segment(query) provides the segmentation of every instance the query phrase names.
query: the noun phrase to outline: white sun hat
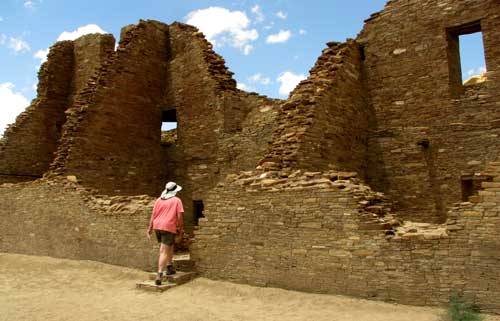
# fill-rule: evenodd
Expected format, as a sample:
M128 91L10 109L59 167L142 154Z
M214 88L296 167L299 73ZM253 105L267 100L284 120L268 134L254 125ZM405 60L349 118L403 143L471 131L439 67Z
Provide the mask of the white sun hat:
M162 192L161 197L163 199L167 199L171 198L175 196L177 192L178 192L183 189L182 188L179 184L178 186L175 182L168 182L165 186L165 190Z

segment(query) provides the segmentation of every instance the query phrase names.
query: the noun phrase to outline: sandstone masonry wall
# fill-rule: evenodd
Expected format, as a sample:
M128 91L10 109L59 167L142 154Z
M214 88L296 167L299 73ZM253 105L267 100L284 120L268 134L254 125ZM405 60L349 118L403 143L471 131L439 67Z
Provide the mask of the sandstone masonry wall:
M366 162L368 120L371 115L367 107L362 79L362 54L361 49L355 41L349 40L345 43L329 44L329 48L325 49L317 61L311 72L310 80L314 86L309 89L319 96L312 125L306 132L299 150L299 157L298 168L309 170L324 170L334 168L340 170L349 170L358 172L360 176L364 177ZM294 91L294 95L300 93L302 88L300 87Z
M460 203L449 211L450 218L445 224L435 225L424 223L400 222L391 212L391 204L382 194L376 193L353 177L353 173L317 172L297 172L291 177L284 179L269 173L242 173L221 184L211 192L205 218L201 220L191 252L199 270L205 276L258 285L324 293L342 294L414 305L433 305L446 303L452 290L464 294L486 311L499 312L500 278L498 271L500 242L498 238L500 218L498 210L500 203L500 162L491 162L487 173L495 177L493 182L485 182L474 203Z
M119 47L114 53L110 36L103 36L97 42L91 37L55 45L40 73L39 97L7 132L0 145L0 182L45 176L35 182L0 185L0 251L25 253L94 260L149 269L155 265L156 243L147 243L144 237L153 202L167 180L174 180L185 188L179 195L184 202L187 230L195 225L194 202L204 202L205 209L191 251L204 276L254 284L325 293L345 294L402 303L429 305L445 303L454 289L468 296L485 310L500 313L500 254L500 158L499 122L500 3L495 0L428 0L392 0L382 11L371 16L357 40L327 44L308 78L297 87L285 102L238 90L231 73L198 29L177 22L170 25L148 20L123 28ZM457 34L479 28L483 33L488 74L486 82L464 87L457 81ZM462 177L489 178L480 184L481 190L462 203ZM162 134L161 121L175 117L177 129Z
M97 189L102 193L114 195L129 195L140 194L159 195L166 181L173 180L182 185L186 214L186 225L194 225L192 200L203 200L206 194L218 181L222 172L230 169L245 170L253 168L270 138L260 139L270 135L271 118L256 117L256 121L246 119L251 110L258 110L259 106L272 104L272 100L236 89L236 83L221 57L212 50L212 46L195 27L179 23L168 25L154 21L142 21L137 25L131 25L123 28L118 52L113 52L74 99L71 108L66 112L68 119L64 127L64 133L49 177L60 175L74 175L83 186ZM161 123L165 112L175 115L177 126L168 143L162 143ZM72 79L74 84L81 83L84 76ZM85 47L86 39L80 38L78 43ZM256 128L243 128L246 123ZM269 128L260 134L259 128ZM267 123L260 126L260 119ZM100 50L89 50L98 54Z
M75 175L85 186L98 187L104 193L125 195L130 194L155 193L161 188L162 180L160 147L161 117L159 106L166 81L166 63L168 56L168 28L165 24L150 22L141 22L123 35L118 48L103 65L98 73L91 78L86 87L75 99L75 103L67 112L68 116L57 157L52 166L54 174Z
M177 117L177 139L175 143L164 148L163 155L167 169L166 180L173 180L183 186L182 197L185 207L186 225L194 225L193 200L205 201L207 193L229 170L249 170L254 168L270 138L270 125L273 118L265 118L260 115L272 115L273 113L258 113L250 111L259 110L259 106L267 106L273 101L262 96L246 93L237 89L232 74L225 65L224 59L213 51L212 46L195 27L179 23L174 23L169 26L170 34L170 59L168 65L168 80L161 108L164 110L175 109Z
M57 147L56 143L61 133L61 127L65 120L64 112L68 104L68 97L71 91L70 85L74 67L73 52L73 43L69 41L62 41L52 46L49 53L47 62L42 65L39 72L38 96L25 111L18 116L15 123L7 128L0 143L0 182L10 182L22 180L32 180L43 175L48 168Z
M345 43L328 43L328 47L323 52L310 72L309 78L301 82L291 94L289 99L282 103L279 110L277 126L273 135L273 141L265 158L261 160L260 165L264 168L271 170L286 169L290 170L298 168L313 170L323 170L331 168L342 170L354 170L363 175L366 155L366 145L369 114L363 92L361 67L362 63L361 50L355 41L349 40Z
M370 159L375 161L370 165L369 183L378 190L384 191L398 201L396 205L403 217L424 222L443 222L446 218L446 208L461 199L461 179L463 175L472 175L480 172L487 162L495 159L500 149L499 106L499 38L500 4L496 1L403 1L395 0L388 3L383 11L373 14L356 40L364 45L367 92L375 112L376 124L370 137ZM479 20L483 38L488 80L484 83L467 87L452 82L460 70L459 62L450 58L457 54L449 31ZM430 146L425 148L416 144L426 138Z
M88 34L90 35L85 35L73 41L74 51L74 60L75 62L72 83L72 94L69 100L69 106L71 106L74 102L75 95L85 88L90 78L95 75L95 74L101 66L110 56L114 52L115 40L114 36L110 34Z
M59 42L52 46L46 63L41 66L39 73L38 96L32 103L5 132L0 146L0 182L11 182L21 180L32 180L43 175L47 171L57 149L58 140L61 135L62 127L66 120L65 112L70 105L74 96L82 89L84 84L102 63L113 49L114 39L112 35L87 35L72 42L68 41Z
M0 193L4 199L0 204L0 214L2 221L0 228L0 251L75 259L92 260L153 271L157 263L157 248L156 241L148 241L144 234L148 225L154 198L144 195L139 195L131 197L99 195L76 184L65 181L40 181L17 184L5 184L0 186Z

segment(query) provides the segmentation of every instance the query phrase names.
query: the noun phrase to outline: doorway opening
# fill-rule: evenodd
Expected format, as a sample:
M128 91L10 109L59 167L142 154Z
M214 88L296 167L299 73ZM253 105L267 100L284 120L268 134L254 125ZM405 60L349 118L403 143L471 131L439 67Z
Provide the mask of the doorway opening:
M193 213L194 225L197 226L198 226L200 217L201 218L203 218L205 217L203 213L204 209L204 205L202 200L193 200Z

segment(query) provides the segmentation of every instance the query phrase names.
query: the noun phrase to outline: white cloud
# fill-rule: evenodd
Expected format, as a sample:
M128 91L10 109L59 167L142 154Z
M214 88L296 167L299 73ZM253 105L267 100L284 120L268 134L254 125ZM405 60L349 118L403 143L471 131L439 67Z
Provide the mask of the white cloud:
M306 30L302 29L300 29L299 32L300 35L303 35L307 33Z
M186 18L186 23L196 26L207 38L214 46L223 46L228 43L231 46L240 49L245 55L249 54L253 47L250 43L258 38L258 33L256 29L248 29L250 21L246 14L240 11L230 11L221 7L211 7L190 12Z
M289 71L288 71L281 73L279 77L277 79L278 82L280 82L279 94L285 96L289 94L297 85L300 81L305 79L305 76L302 74L295 74Z
M255 88L244 83L240 82L237 83L237 88L241 90L243 90L249 92L255 91Z
M49 49L47 48L45 49L39 50L34 54L34 58L40 59L40 64L42 64L47 60L47 56L49 52Z
M6 43L7 37L5 34L0 34L0 45L4 45Z
M4 130L7 125L14 122L17 115L23 111L29 104L29 100L20 93L14 91L14 85L9 82L5 83L0 83L0 100L2 103L0 106L0 136L3 135Z
M265 17L259 5L255 5L255 6L251 8L251 12L255 14L256 16L256 20L255 18L256 23L260 23L264 21L265 19Z
M251 83L258 83L263 85L267 85L271 82L270 78L266 77L265 77L260 73L258 73L253 75L248 78Z
M19 52L30 51L30 47L28 43L20 38L18 38L10 37L9 40L8 47L13 50L17 53Z
M4 20L4 18L0 16L0 22L3 22Z
M475 69L471 69L467 72L468 76L478 75L486 72L486 67L482 66Z
M43 2L41 1L43 0L24 0L24 2L23 4L25 8L32 9L37 5Z
M287 14L282 11L278 11L276 14L277 17L281 19L285 19L287 18Z
M58 36L57 41L68 40L74 40L86 34L99 33L103 34L107 32L105 31L97 25L93 24L89 24L84 26L79 27L74 31L69 32L65 31ZM36 52L33 57L40 60L40 65L37 66L37 70L47 59L47 56L49 52L49 48L44 48L46 49L41 49Z
M248 55L251 51L253 48L253 46L249 44L248 44L244 46L243 51L244 55Z
M57 39L57 41L68 40L74 40L82 36L87 34L98 33L103 34L107 33L107 32L100 28L98 25L94 24L90 24L83 26L79 27L74 31L70 32L66 31L62 32Z
M283 43L287 41L291 36L292 35L290 30L281 30L276 34L272 34L267 37L266 42L272 44L279 43Z

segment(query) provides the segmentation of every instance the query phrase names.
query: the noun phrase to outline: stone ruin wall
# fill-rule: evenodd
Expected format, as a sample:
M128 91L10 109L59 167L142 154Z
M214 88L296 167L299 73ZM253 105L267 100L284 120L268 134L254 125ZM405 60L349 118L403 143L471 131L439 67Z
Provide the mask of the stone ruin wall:
M101 195L65 179L43 179L33 182L27 182L16 184L7 183L0 186L0 193L4 200L0 204L0 213L2 213L2 223L0 227L0 252L7 252L75 259L92 260L152 271L157 264L157 241L148 241L145 234L155 198L146 195L128 196L113 196Z
M104 193L126 195L152 193L161 188L164 172L160 171L161 166L160 137L161 118L159 107L167 77L166 71L168 27L151 24L140 24L133 28L128 28L123 34L118 48L91 79L84 90L75 98L75 102L67 112L68 117L55 161L51 165L53 174L74 175L86 186L96 188Z
M165 109L174 107L177 112L178 127L177 132L177 142L170 146L164 147L164 164L168 164L167 180L174 180L183 186L183 197L189 225L194 221L188 218L193 214L193 200L205 200L207 193L230 170L249 170L253 169L262 150L270 139L270 127L274 118L274 112L252 112L260 109L257 107L272 105L274 101L258 95L245 93L237 89L231 72L226 68L224 59L212 50L212 46L196 28L183 24L175 23L169 26L171 55L168 68L169 81L162 105Z
M373 14L356 40L364 46L365 59L364 64L367 93L376 117L376 125L372 127L369 143L370 158L368 183L377 190L385 192L399 202L395 205L402 217L423 222L443 222L446 218L446 208L461 199L461 177L481 172L487 162L495 159L500 149L499 107L500 95L499 69L500 59L500 2L491 0L477 1L396 1L388 3L383 11ZM483 83L462 88L460 81L451 85L461 64L452 58L453 44L447 36L447 30L452 30L479 20L483 38L488 80ZM430 143L428 149L417 145L421 139L428 139Z
M174 180L183 186L188 226L193 225L192 199L203 200L205 195L227 171L249 170L253 169L270 139L273 121L276 114L273 107L275 100L236 89L236 84L223 59L212 50L212 46L196 28L178 23L168 25L154 21L143 21L123 28L119 48L113 52L114 40L111 35L85 36L77 40L58 43L53 47L46 66L51 66L51 81L46 84L41 78L40 85L41 90L65 85L64 90L59 92L59 100L47 100L43 95L36 98L46 104L45 110L52 109L58 112L57 116L45 115L37 110L23 117L36 124L40 130L49 127L52 121L57 121L57 136L38 132L31 127L26 129L37 142L28 142L6 132L4 142L14 142L11 147L0 154L7 167L18 164L19 171L29 167L24 163L37 157L26 158L26 147L36 155L42 152L31 147L47 138L50 149L44 145L40 147L47 156L41 169L26 179L31 180L37 177L75 176L82 185L105 194L116 195L159 194L167 180ZM178 126L176 133L177 139L174 144L161 144L162 111L176 109ZM22 127L17 122L12 128ZM64 46L66 53L58 48Z
M368 138L359 135L359 151L367 142L368 156L363 168L343 168L336 155L324 155L325 163L321 162L314 149L315 139L308 140L308 134L323 132L322 121L335 119L311 102L318 84L302 95L293 96L308 85L307 80L298 87L287 101L280 104L272 145L255 171L229 175L210 195L206 215L196 233L192 253L204 275L246 283L318 292L338 293L410 304L429 305L447 302L452 291L460 291L486 311L499 312L498 234L499 212L499 168L497 51L496 36L499 7L494 1L452 3L391 1L384 11L374 15L351 48L362 46L358 60L364 60L361 72L348 64L355 60L357 49L342 57L337 76L346 70L359 77L359 83L345 84L346 78L333 78L328 87L334 95L337 81L347 96L357 93L357 88L368 89L353 102L340 104L369 129ZM458 97L454 91L447 59L449 52L445 29L480 19L484 39L489 81L462 89ZM460 203L462 175L476 176L492 179L481 184L479 194L469 198L470 202ZM324 171L327 167L359 171L375 189L389 194L376 193L358 180L347 179L353 173ZM422 25L406 27L407 18L414 10L424 17ZM341 142L332 139L321 142L335 146L332 151L342 153ZM327 74L332 65L322 64L322 55L316 75ZM416 144L425 137L431 142L428 149ZM362 125L359 131L344 127L345 133L364 133ZM421 223L400 220L411 219Z
M311 292L341 294L413 305L427 305L446 304L452 291L457 291L481 307L483 311L500 313L500 276L498 272L500 240L500 159L490 163L486 172L494 178L494 182L485 182L475 202L458 203L450 209L448 222L440 225L424 223L401 222L392 211L390 201L382 194L373 191L350 173L330 171L326 172L298 172L286 179L269 172L242 173L231 177L212 191L206 211L206 218L201 220L191 250L199 271L205 276L256 285L277 287Z
M279 104L277 123L273 136L273 141L264 157L259 163L261 167L267 170L282 170L289 173L295 169L318 170L332 169L358 171L360 175L364 177L367 150L366 145L369 117L371 112L367 109L363 87L362 62L360 46L353 40L349 40L345 43L329 42L310 72L310 76L299 84L290 95L289 99Z
M162 172L162 179L173 178L186 188L182 196L189 216L192 199L205 199L206 211L191 251L203 275L241 282L318 292L339 293L404 303L431 305L447 301L452 289L468 295L485 310L499 313L498 235L500 199L499 173L498 144L497 48L494 33L499 11L494 1L464 2L437 2L391 1L381 13L374 14L357 40L342 44L330 43L311 72L311 76L294 91L288 101L273 100L239 91L224 63L196 29L180 24L167 25L148 21L124 28L119 51L111 55L74 101L66 123L67 136L62 138L57 157L47 178L31 183L3 186L0 191L6 201L0 205L6 223L1 226L0 250L95 260L150 269L154 264L155 249L143 239L153 198L146 196L104 196L98 194L158 194L164 181L151 188L127 176L115 175L113 184L99 184L97 171L111 176L110 163L87 156L84 145L73 144L99 130L103 131L88 141L99 146L102 139L117 145L124 136L136 144L152 139L149 163L139 165L140 153L126 154L113 144L112 153L123 156L113 166L121 174L135 164L148 178L151 172ZM488 80L450 98L447 43L439 33L447 27L469 22L471 18L481 20L487 55ZM113 86L116 79L129 86L136 76L143 87L152 76L164 85L155 87L159 96L143 90L140 98L126 92L142 106L152 103L140 117L133 107L118 109L123 93ZM482 183L483 190L469 202L452 205L460 200L460 176L480 172L494 181ZM179 124L176 144L160 145L161 110L176 107ZM144 116L146 132L132 128L133 135L124 135L123 129L107 131L117 116L127 122ZM156 57L158 53L167 55L153 71L146 61L128 61L128 56ZM425 26L403 25L414 11ZM19 221L26 222L31 248L25 244ZM84 187L66 182L59 174L76 176ZM431 144L425 152L415 142L427 137ZM408 35L423 37L425 29L430 37L414 44ZM78 161L97 161L86 167L78 167ZM22 200L35 196L40 198L31 204ZM444 13L456 17L435 20ZM435 19L427 21L423 14L433 14ZM52 234L57 223L65 227ZM428 223L403 222L408 218ZM158 159L169 164L159 168ZM80 125L93 118L97 123ZM137 45L144 36L149 41ZM469 9L459 11L466 2ZM365 177L373 190L361 180ZM317 139L326 139L319 147Z
M109 52L113 50L114 40L111 35L96 35L83 37L73 42L69 41L59 42L52 47L48 56L48 61L41 66L39 73L38 96L24 112L18 116L15 124L10 125L4 133L4 137L0 142L0 182L11 182L31 180L41 177L48 169L54 157L53 153L57 150L57 142L61 135L61 129L66 119L65 112L70 105L73 96L83 88L83 84L79 77L72 78L74 74L84 75L85 77L94 72L96 67L100 65Z
M119 165L130 171L131 156L116 159L115 167L95 152L98 146L113 155L124 149L123 144L138 144L123 126L130 127L127 113L135 112L135 106L125 104L131 101L145 101L150 96L159 98L153 107L144 104L138 113L151 112L150 123L144 122L142 131L155 131L155 144L150 146L150 151L159 152L162 164L148 164L150 171L161 179L152 194L158 195L166 179L176 179L184 188L181 196L185 204L187 225L192 224L191 199L203 199L211 186L227 171L249 170L254 167L271 137L273 121L276 115L273 106L275 101L258 95L238 90L221 57L211 50L211 46L195 27L175 23L169 26L152 21L142 21L138 24L123 28L119 49L112 53L74 99L74 103L67 111L68 118L64 126L64 136L60 141L58 153L50 171L41 180L19 184L4 184L0 190L6 201L0 205L0 211L6 218L1 226L0 251L94 260L149 270L155 266L157 251L156 242L146 242L144 234L155 198L147 195L125 196L126 190L116 191L111 189L129 185L129 193L144 194L146 190L141 179L134 182L119 176ZM177 142L171 146L160 145L161 110L176 107L179 126ZM156 95L143 88L140 97L128 87L139 84L142 77L144 86L156 86ZM147 66L139 66L158 53L165 54L163 62L155 61ZM109 166L117 172L107 174L116 181L108 185L104 178ZM65 176L76 176L78 183L73 182ZM147 152L144 161L151 161ZM160 87L154 81L164 81Z

